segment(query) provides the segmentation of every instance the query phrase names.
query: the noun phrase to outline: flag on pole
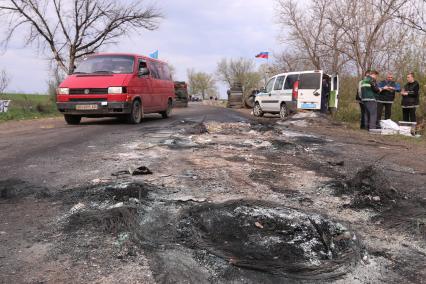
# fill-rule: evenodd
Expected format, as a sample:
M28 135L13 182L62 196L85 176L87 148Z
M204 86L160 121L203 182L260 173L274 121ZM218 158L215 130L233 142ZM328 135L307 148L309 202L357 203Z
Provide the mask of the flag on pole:
M269 52L260 52L259 54L254 57L259 58L268 59L269 57Z
M156 51L150 54L149 56L154 59L158 59L159 55L159 51L157 49Z

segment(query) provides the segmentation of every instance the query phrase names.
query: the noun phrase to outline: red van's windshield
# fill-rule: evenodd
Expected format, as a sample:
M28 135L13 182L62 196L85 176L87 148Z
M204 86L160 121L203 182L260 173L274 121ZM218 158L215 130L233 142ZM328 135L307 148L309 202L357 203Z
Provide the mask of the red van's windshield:
M121 56L105 55L100 56L95 56L89 57L83 60L75 70L74 74L100 74L104 73L109 74L129 74L133 73L134 57L130 56Z

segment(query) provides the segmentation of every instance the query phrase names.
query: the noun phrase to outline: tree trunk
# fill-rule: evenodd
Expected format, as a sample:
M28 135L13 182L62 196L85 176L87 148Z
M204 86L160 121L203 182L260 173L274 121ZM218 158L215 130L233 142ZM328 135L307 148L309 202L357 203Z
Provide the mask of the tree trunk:
M71 46L70 49L69 61L68 74L69 75L73 74L75 69L75 57L76 53L75 48L74 46Z

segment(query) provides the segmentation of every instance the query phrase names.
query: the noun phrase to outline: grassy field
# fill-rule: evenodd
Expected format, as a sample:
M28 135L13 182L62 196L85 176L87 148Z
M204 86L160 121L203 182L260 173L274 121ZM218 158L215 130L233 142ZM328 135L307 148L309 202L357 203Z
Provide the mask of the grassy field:
M44 95L19 94L0 94L0 100L11 100L9 107L8 113L0 113L0 123L5 121L14 120L32 119L44 117L58 116L60 112L57 112L55 104L49 95Z

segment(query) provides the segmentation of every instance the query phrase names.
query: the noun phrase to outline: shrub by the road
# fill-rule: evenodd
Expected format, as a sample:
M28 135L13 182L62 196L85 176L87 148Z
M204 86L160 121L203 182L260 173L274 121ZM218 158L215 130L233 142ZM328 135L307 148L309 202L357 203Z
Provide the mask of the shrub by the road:
M28 94L0 94L0 100L11 100L9 107L8 113L0 113L0 122L5 121L11 120L30 119L44 117L55 116L59 114L56 108L55 104L48 95Z

